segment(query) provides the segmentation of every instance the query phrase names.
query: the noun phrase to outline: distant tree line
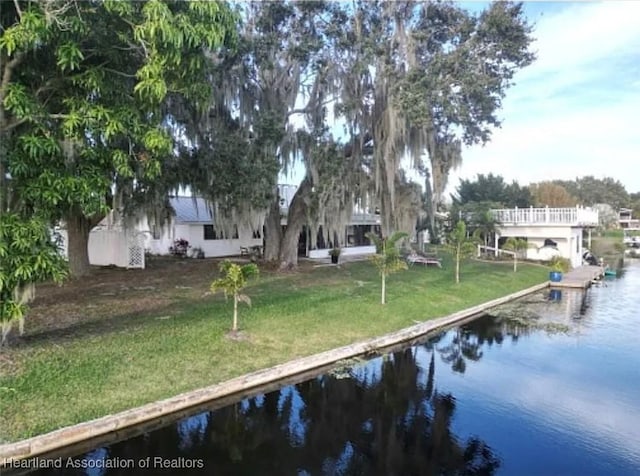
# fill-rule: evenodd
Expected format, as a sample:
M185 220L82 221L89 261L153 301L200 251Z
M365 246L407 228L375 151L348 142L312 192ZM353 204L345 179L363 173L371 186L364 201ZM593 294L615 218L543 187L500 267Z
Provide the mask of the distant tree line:
M514 181L508 184L502 176L490 173L486 175L478 174L475 179L462 179L452 197L453 207L475 207L479 204L486 204L492 207L502 207L507 208L532 206L537 207L570 207L578 205L589 206L594 206L598 204L606 204L615 209L631 208L640 213L640 192L629 193L621 182L610 177L598 178L591 176L580 177L573 180L556 180L533 183L523 186Z

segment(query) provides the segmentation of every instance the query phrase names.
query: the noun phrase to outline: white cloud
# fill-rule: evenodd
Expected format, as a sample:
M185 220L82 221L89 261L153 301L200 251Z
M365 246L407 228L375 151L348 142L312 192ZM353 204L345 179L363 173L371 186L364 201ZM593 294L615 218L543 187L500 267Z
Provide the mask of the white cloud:
M637 79L640 65L640 2L612 1L600 3L569 4L562 10L543 15L537 23L534 35L537 39L534 45L538 58L535 63L516 75L516 84L507 94L502 112L503 128L495 131L491 142L484 147L472 147L466 151L462 168L454 174L450 183L450 192L458 184L458 178L473 178L476 174L492 172L524 184L534 181L553 179L570 179L583 175L609 176L621 181L630 192L640 191L640 174L634 173L640 141L636 119L640 110L640 83Z
M549 16L543 16L536 26L534 34L536 38L534 49L538 54L538 61L522 73L524 77L537 75L541 73L561 71L569 67L585 66L599 60L606 60L621 49L636 49L640 44L640 36L637 31L640 24L640 2L628 1L608 1L610 2L573 4L558 12Z

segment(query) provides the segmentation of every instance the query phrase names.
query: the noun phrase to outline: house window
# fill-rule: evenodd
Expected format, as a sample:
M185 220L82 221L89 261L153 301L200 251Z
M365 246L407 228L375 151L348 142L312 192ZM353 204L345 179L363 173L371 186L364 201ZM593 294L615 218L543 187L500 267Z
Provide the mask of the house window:
M222 239L220 238L219 238L213 225L203 225L204 235L204 240L213 240Z
M220 240L225 239L224 233L221 231L217 231L214 227L214 225L203 225L204 236L204 240ZM235 225L232 239L238 239L239 235L238 234L238 229Z
M253 230L253 239L261 239L262 237L260 231L261 230Z

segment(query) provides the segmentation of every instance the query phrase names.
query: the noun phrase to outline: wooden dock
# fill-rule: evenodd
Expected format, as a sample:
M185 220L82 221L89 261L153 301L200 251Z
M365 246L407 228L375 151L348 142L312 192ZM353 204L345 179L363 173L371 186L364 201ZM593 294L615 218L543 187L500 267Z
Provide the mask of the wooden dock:
M579 288L584 289L589 287L594 279L601 277L604 273L604 269L600 266L584 265L586 266L580 266L566 273L563 273L563 279L559 282L550 282L551 287L556 288Z

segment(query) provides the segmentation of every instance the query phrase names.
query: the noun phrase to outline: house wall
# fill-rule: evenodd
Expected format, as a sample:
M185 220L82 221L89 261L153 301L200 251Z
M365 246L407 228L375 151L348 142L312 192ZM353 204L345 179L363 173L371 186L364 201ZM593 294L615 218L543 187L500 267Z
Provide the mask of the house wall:
M262 246L262 238L255 239L251 236L244 236L240 234L238 239L205 240L204 235L203 224L193 225L176 225L176 232L178 232L178 227L185 227L179 230L185 229L184 233L186 238L192 247L200 247L204 252L206 257L216 257L236 255L240 254L240 247Z
M528 242L533 246L527 250L527 258L535 260L547 260L551 258L552 253L543 247L545 239L551 239L557 243L559 255L570 260L573 267L581 266L582 262L583 247L582 246L582 228L566 226L502 226L499 230L499 236L506 237L526 237Z
M149 225L146 217L143 217L136 225L137 230L144 233L144 247L147 252L156 255L169 255L169 250L176 238L182 238L181 234L176 234L181 230L176 230L176 226L172 221L159 231L160 233L158 238L154 238L150 225Z
M238 239L230 239L208 240L204 240L204 223L192 224L178 224L173 222L162 231L159 239L154 239L150 231L145 234L145 249L154 254L165 255L169 255L169 248L172 246L175 239L183 239L187 240L192 248L197 247L201 248L205 254L205 257L218 257L240 255L240 247L245 247L262 246L262 238L255 239L251 236L245 236L241 233ZM144 222L139 226L145 226ZM145 229L149 230L148 225Z

